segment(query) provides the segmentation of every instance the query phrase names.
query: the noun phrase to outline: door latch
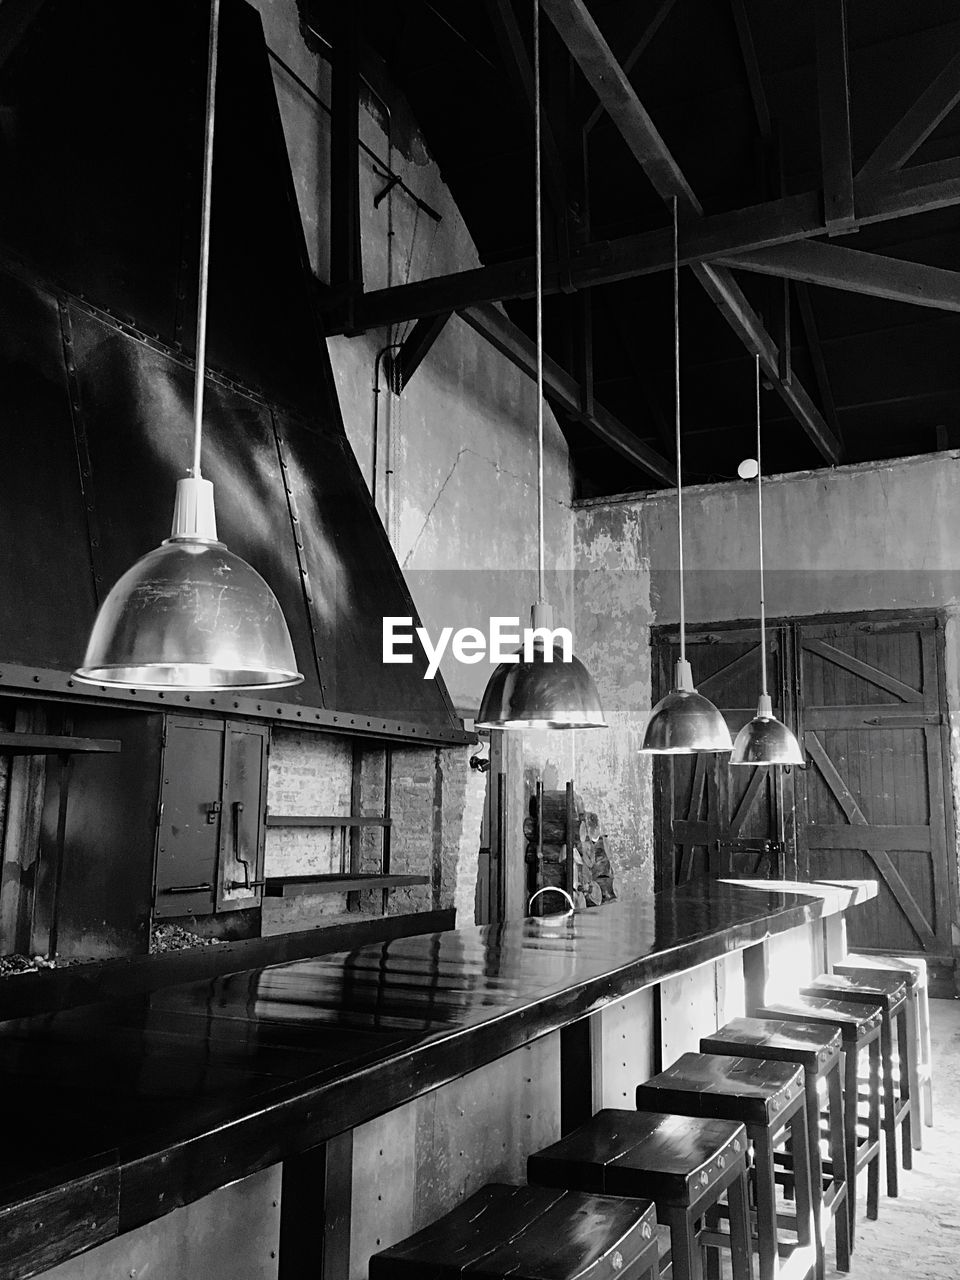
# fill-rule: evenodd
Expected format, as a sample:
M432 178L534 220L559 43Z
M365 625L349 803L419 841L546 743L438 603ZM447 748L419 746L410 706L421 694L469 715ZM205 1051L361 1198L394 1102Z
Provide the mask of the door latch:
M215 801L210 803L206 806L207 818L207 823L211 825L215 824L217 817L222 811L222 801Z

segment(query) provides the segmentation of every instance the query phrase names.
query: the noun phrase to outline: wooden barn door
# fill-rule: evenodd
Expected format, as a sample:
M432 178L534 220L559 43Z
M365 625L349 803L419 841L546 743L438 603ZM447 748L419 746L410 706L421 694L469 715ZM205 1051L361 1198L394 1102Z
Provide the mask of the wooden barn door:
M655 802L658 833L656 867L657 887L706 875L774 876L794 874L793 771L729 766L725 755L702 754L660 758L655 765ZM757 626L740 630L687 631L687 653L697 688L720 708L733 736L755 714L760 685L760 650ZM790 643L789 630L773 626L767 631L769 686L776 713L793 720ZM663 633L654 641L658 697L670 688L674 662L678 653L677 636Z
M952 806L946 775L943 719L942 632L936 617L887 621L847 621L828 624L797 624L803 746L808 761L798 797L799 873L812 878L877 878L879 897L850 916L850 942L855 948L924 954L935 966L952 967L951 923L956 883L952 869Z

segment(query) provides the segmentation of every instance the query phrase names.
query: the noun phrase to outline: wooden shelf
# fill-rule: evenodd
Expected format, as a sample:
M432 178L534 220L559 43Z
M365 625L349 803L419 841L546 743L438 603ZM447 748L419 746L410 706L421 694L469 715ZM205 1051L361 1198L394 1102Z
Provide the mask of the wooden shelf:
M369 889L388 889L430 884L430 876L414 875L367 873L352 874L336 874L304 876L266 877L264 894L268 897L290 897L307 894L344 893Z
M111 753L120 752L121 742L115 739L101 739L67 736L12 732L0 732L0 753L21 754Z
M272 827L373 827L386 828L392 825L391 819L374 816L356 816L348 815L290 816L267 814L266 825Z

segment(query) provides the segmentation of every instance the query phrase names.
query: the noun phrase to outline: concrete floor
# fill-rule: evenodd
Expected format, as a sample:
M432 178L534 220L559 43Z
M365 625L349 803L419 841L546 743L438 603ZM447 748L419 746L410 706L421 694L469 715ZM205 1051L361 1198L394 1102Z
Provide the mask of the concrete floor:
M931 1013L934 1066L934 1128L923 1128L923 1150L914 1154L914 1170L903 1174L899 1199L891 1201L881 1194L879 1221L869 1223L863 1215L866 1173L861 1174L858 1204L858 1232L850 1276L859 1280L960 1280L960 1000L932 1000ZM831 1278L843 1275L834 1269L832 1247L828 1249L827 1276Z

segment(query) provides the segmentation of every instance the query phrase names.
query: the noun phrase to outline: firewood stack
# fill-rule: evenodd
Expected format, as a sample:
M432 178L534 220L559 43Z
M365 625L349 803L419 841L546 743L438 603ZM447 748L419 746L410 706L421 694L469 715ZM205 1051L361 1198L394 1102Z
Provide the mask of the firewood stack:
M598 906L619 896L598 814L585 810L580 796L575 792L570 806L566 791L544 791L542 795L542 833L538 828L538 799L536 795L530 799L530 816L524 820L529 893L540 887L561 887L571 893L578 908ZM571 838L573 847L573 884L569 883L567 853ZM573 811L573 831L568 833L568 807ZM542 834L542 863L539 878L537 872L541 851L540 840Z

